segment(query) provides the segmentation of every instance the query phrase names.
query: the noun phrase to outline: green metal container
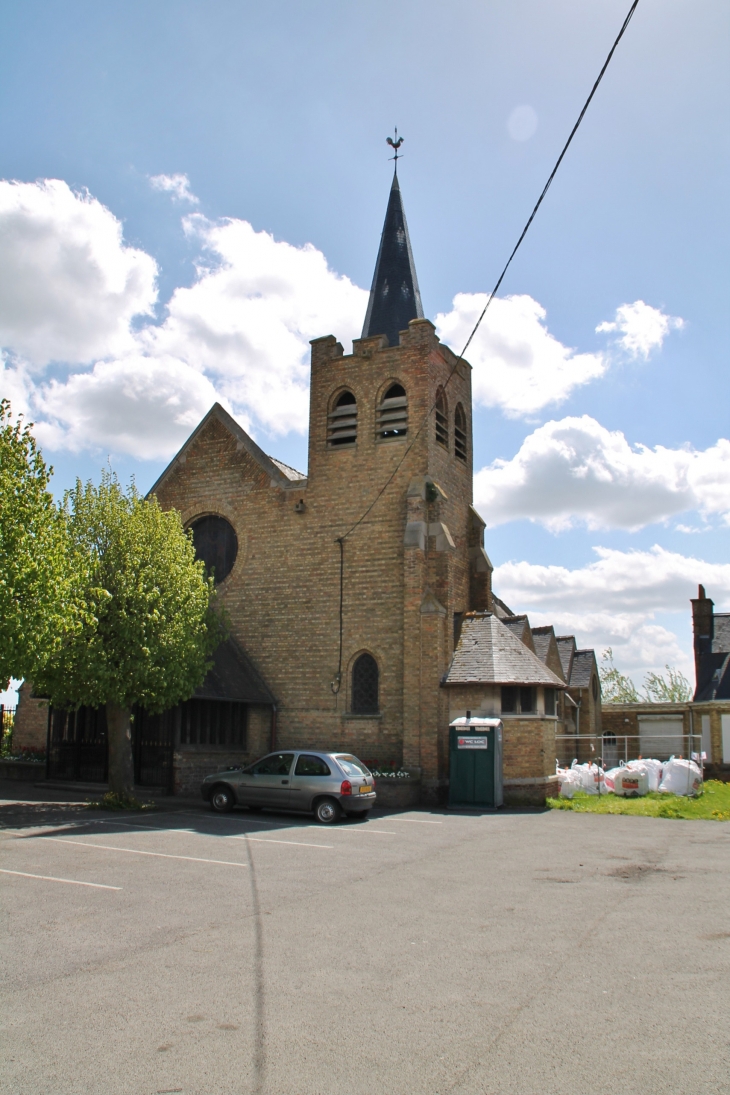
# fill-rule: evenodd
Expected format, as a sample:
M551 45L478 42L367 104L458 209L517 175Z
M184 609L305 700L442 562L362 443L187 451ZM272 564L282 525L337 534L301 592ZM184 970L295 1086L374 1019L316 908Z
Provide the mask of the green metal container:
M454 720L450 725L449 808L489 809L501 806L503 801L502 754L502 723L500 719L476 718L467 717Z

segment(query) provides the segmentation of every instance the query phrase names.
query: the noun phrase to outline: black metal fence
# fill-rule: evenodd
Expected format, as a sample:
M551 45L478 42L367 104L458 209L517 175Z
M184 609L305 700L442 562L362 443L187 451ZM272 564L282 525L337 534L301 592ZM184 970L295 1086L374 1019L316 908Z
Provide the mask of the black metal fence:
M108 778L108 735L105 708L96 709L83 707L75 711L51 710L49 720L47 773L48 779L106 784ZM135 784L168 792L172 790L176 710L153 716L137 708L133 714L132 734Z

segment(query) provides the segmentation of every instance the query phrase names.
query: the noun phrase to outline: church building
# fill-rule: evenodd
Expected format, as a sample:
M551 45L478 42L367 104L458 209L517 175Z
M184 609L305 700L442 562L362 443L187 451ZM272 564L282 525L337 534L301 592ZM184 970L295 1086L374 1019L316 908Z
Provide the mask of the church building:
M372 767L403 767L409 772L411 802L445 803L449 776L448 724L468 712L504 720L504 803L539 804L556 791L555 760L580 755L579 737L601 733L600 687L594 652L578 650L573 636L556 636L552 627L531 627L526 615L515 615L492 591L492 567L484 546L485 523L472 505L472 421L471 366L441 342L423 310L398 179L394 174L362 335L348 355L332 333L312 341L308 466L305 474L267 455L220 404L213 406L151 489L163 508L177 508L214 580L231 629L201 687L191 699L159 717L136 711L133 730L136 784L196 796L202 777L227 766L244 764L277 747L352 751ZM70 781L105 781L107 765L105 712L83 710L48 713L48 778ZM25 694L19 714L19 736L39 737L42 715Z
M190 791L215 761L252 758L273 747L350 750L372 765L401 765L420 776L421 801L441 801L448 778L448 724L468 707L500 714L502 685L515 689L514 715L521 728L516 784L542 799L554 776L556 723L567 682L529 649L494 615L490 562L484 548L484 522L472 505L472 407L470 366L439 341L423 310L397 173L393 179L363 331L348 356L332 333L312 341L308 468L305 475L266 455L221 405L214 405L151 490L162 506L178 508L202 558L214 570L218 592L230 620L231 644L255 670L256 696L238 690L238 701L247 705L244 736L212 739L202 724L177 736L175 764L177 789ZM458 640L480 643L480 670L452 665ZM502 638L513 650L495 679L490 651ZM511 733L505 732L506 796L510 799ZM271 697L262 704L261 683Z

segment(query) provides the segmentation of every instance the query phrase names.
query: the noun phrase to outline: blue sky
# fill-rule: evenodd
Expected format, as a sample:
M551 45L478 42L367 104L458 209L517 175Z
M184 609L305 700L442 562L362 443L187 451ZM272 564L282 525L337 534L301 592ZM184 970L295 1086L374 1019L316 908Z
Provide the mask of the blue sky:
M426 314L456 346L481 295L491 288L528 215L629 7L627 0L471 2L219 2L28 2L0 9L4 57L0 78L0 340L6 352L1 391L33 418L60 490L78 477L96 477L105 459L147 488L213 399L220 397L269 452L301 468L306 467L306 341L317 334L358 335L392 173L385 138L396 123L405 140L399 173ZM476 498L484 515L497 590L512 607L600 649L611 644L618 664L637 678L668 661L690 671L689 597L702 579L720 608L730 608L730 444L728 438L728 129L730 9L719 0L643 0L513 268L474 354Z

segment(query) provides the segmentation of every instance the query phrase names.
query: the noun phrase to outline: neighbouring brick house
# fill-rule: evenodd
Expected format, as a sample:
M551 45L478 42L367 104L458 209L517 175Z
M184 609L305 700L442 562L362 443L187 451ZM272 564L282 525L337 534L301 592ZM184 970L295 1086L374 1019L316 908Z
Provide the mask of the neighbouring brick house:
M505 801L542 801L553 786L557 734L600 722L600 692L591 692L593 654L509 611L491 592L492 566L484 548L484 522L472 505L472 420L471 367L438 340L432 323L424 318L398 182L394 177L363 332L348 355L332 334L312 341L308 467L306 475L267 455L221 405L214 405L152 488L162 506L179 510L200 555L212 569L232 628L224 673L216 661L217 687L204 686L191 701L155 720L138 713L134 733L138 772L163 773L162 754L167 749L171 782L178 793L196 793L201 775L231 762L244 763L274 746L348 749L371 763L403 765L420 777L422 802L442 802L448 780L448 724L463 708L496 711L505 717ZM480 635L475 679L459 680L464 644L472 633ZM70 724L60 714L50 745L59 749ZM515 677L493 666L524 666Z
M706 777L730 779L730 613L715 613L713 600L707 597L704 587L700 584L697 598L691 599L695 672L695 690L692 700L686 702L605 704L602 713L603 749L607 761L633 753L663 759L672 754L705 753L704 769Z

